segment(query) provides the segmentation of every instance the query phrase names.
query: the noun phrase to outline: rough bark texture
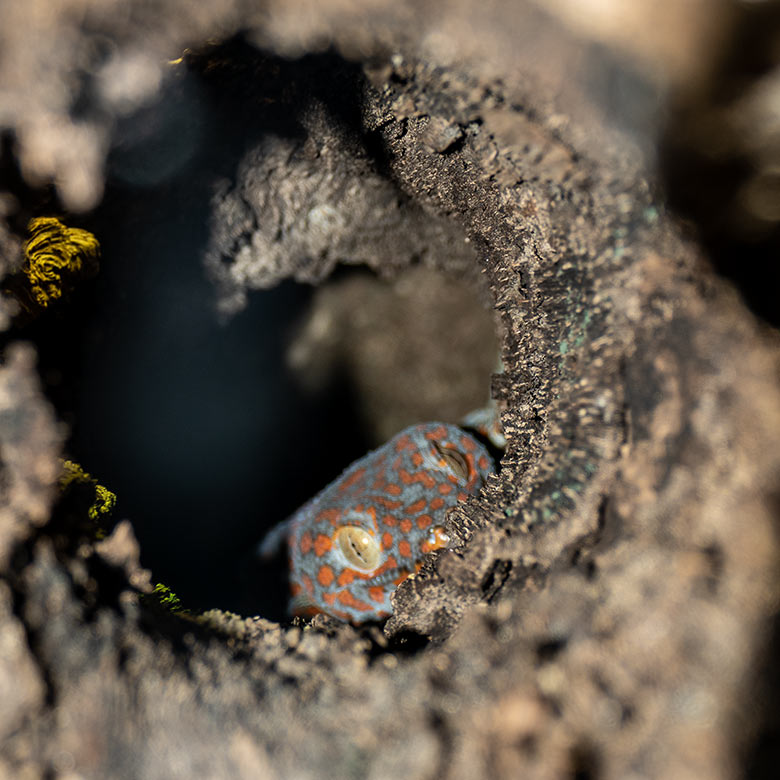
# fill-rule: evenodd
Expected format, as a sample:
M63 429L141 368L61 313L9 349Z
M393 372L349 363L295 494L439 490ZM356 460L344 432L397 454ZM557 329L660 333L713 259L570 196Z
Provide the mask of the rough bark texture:
M28 185L53 179L67 208L91 208L100 195L102 159L114 119L156 91L166 66L185 45L194 48L185 65L211 78L233 55L202 46L241 31L266 52L231 72L259 102L269 69L333 45L334 76L352 108L301 83L306 64L274 98L301 130L258 133L229 178L215 184L212 242L206 261L229 312L240 306L246 291L288 277L320 281L338 261L366 264L387 275L414 261L473 280L483 269L498 318L505 374L493 377L509 444L499 471L480 495L449 515L458 548L436 554L395 592L395 613L383 630L357 630L324 618L294 626L212 612L199 622L156 613L138 603L129 582L140 582L136 549L125 525L103 550L47 521L62 434L37 386L31 349L9 351L0 372L0 450L3 498L0 519L0 775L32 777L539 777L732 777L771 765L773 676L768 675L779 607L777 509L780 427L777 333L757 320L730 282L719 276L661 194L657 147L661 109L673 110L668 146L681 156L705 117L717 136L698 162L717 178L728 168L733 222L750 233L752 249L774 247L780 215L772 201L780 134L769 108L778 91L776 8L771 3L742 16L728 3L592 3L613 13L577 15L575 3L499 3L300 2L168 4L164 10L142 2L41 2L3 4L0 119L16 133L14 150ZM741 84L760 127L743 144L733 84ZM764 45L760 68L732 55L748 30ZM17 226L29 205L17 187L7 223ZM705 210L691 185L686 204L701 225ZM729 161L757 160L745 179ZM719 225L737 249L741 235Z

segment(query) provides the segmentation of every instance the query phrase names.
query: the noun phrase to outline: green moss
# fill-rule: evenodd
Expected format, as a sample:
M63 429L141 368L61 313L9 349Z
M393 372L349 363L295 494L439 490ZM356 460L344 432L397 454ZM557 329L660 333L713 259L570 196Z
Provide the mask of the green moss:
M158 606L172 613L182 612L186 612L179 597L169 588L162 583L156 583L154 590L150 593L142 596L142 600L145 604Z

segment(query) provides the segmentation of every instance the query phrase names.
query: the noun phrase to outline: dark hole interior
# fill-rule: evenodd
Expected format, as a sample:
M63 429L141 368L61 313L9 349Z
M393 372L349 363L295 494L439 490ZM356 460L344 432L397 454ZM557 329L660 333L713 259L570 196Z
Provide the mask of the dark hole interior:
M98 209L86 218L66 221L93 231L101 242L102 258L100 275L80 285L67 304L53 308L35 322L9 335L35 341L46 392L70 430L65 452L119 496L117 519L130 518L141 545L142 563L193 608L219 608L283 619L288 595L284 560L259 568L253 551L266 530L287 516L375 444L358 411L357 389L341 365L315 391L303 388L287 368L286 355L290 340L312 304L313 288L290 281L251 295L248 307L225 323L217 321L214 289L203 270L201 256L209 237L210 201L216 179L233 177L244 150L267 133L299 139L304 132L295 114L314 95L357 134L359 97L357 68L329 53L291 61L269 58L236 39L209 54L220 67L194 68L187 77L167 84L156 101L119 124L109 158L105 196ZM356 272L343 270L333 275L337 280Z

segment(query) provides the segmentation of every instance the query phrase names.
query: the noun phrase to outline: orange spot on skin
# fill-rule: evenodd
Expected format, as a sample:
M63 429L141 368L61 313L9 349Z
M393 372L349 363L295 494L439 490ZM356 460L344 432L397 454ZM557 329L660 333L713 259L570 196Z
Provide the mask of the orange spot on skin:
M422 498L417 501L407 506L403 511L407 514L416 514L422 511L425 507L427 502Z
M478 464L480 469L484 470L488 470L489 464L488 460L484 455L479 458Z
M372 471L380 471L383 469L386 459L386 455L381 453L373 462Z
M336 592L328 592L323 594L323 598L325 602L329 605L334 604L336 597Z
M314 542L314 551L317 557L322 557L325 553L331 549L332 545L331 539L327 536L319 533Z
M300 551L304 556L308 555L311 550L312 546L312 539L310 533L306 530L301 536L299 547Z
M420 529L424 529L428 527L433 521L430 515L425 514L419 516L416 521L417 524Z
M401 530L404 534L408 534L412 528L412 522L409 518L405 518L400 522L399 526Z
M406 579L408 578L409 574L409 572L403 572L397 577L393 580L393 584L397 586L398 585Z
M396 452L402 452L409 449L416 449L408 434L405 434L396 441L395 448Z
M326 565L321 566L317 575L317 580L322 587L327 587L334 581L335 577L333 571L330 566Z
M368 589L369 595L372 600L381 603L384 601L384 588L380 586L374 586Z
M385 532L382 536L382 544L385 549L390 549L393 543L393 537L389 532Z
M419 471L412 474L402 468L399 472L399 476L402 482L406 484L412 484L418 482L422 483L427 489L433 488L436 483L433 477L428 473L424 471Z
M416 467L422 466L423 461L423 456L419 451L415 451L411 456L412 464Z
M440 497L437 497L430 502L430 509L435 511L443 507L445 503L444 499Z
M398 567L398 564L394 556L390 555L382 566L375 570L373 573L366 575L365 579L366 578L380 575L381 574L388 570L393 569Z
M351 569L344 569L339 575L337 579L337 584L341 586L345 586L350 584L354 581L356 572Z
M354 485L362 479L366 472L366 468L364 467L358 469L348 476L343 479L339 486L339 491L342 492Z
M395 484L388 484L385 489L385 493L396 496L402 494L402 489L399 485Z
M302 590L300 584L296 583L292 583L290 589L291 596L294 597L298 596Z
M310 595L312 595L314 590L312 580L307 574L302 574L302 582L304 590Z
M339 592L337 596L337 600L344 605L360 611L372 611L373 609L370 605L354 597L350 591L345 589Z
M430 431L425 434L425 438L429 440L434 441L442 439L446 437L447 433L445 426L440 426Z
M411 550L411 546L407 540L402 540L398 546L398 550L400 555L407 558L411 557L412 552Z
M436 526L432 531L434 539L432 543L426 542L429 551L445 548L449 541L449 537L441 526Z
M375 500L376 503L386 509L393 510L399 508L403 502L397 501L393 501L382 496L378 496Z
M452 492L452 484L444 483L439 485L438 489L440 494L447 495Z
M330 522L331 524L338 525L340 521L342 510L335 508L324 509L318 513L315 519L316 522Z
M461 492L459 492L457 497L458 501L463 502L467 500L468 496L468 494Z
M382 522L386 525L390 527L395 526L397 522L395 517L391 515L387 515L383 517Z
M474 451L476 445L474 441L469 437L463 436L460 441L462 448L468 452Z

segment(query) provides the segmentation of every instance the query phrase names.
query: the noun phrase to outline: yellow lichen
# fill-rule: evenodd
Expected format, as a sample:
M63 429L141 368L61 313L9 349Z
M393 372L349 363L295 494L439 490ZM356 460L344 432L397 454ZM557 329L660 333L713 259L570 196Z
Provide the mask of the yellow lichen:
M106 533L104 526L105 521L109 519L116 503L116 495L105 487L101 485L76 462L65 458L62 462L63 470L59 480L60 491L64 492L71 485L78 484L91 486L94 491L94 499L87 512L89 519L96 525L95 538L99 540L105 537Z
M62 491L72 483L77 483L92 482L92 478L77 462L63 458L62 462L63 470L59 479L59 486Z
M100 484L95 484L95 490L96 498L89 510L89 515L90 519L97 521L102 517L111 513L116 503L116 495Z
M25 260L22 271L28 282L30 295L39 307L45 308L52 302L61 298L73 278L91 276L97 271L100 252L99 243L93 234L83 229L67 227L58 219L51 217L31 219L28 225L30 237L24 245Z
M92 502L87 511L90 522L86 529L82 523L81 530L86 530L97 541L106 538L106 525L115 507L117 499L115 494L100 484L74 460L62 459L62 470L58 483L61 493L76 492L77 488L86 491L85 501L78 512L78 518L84 518L83 508L89 499L90 491L93 491ZM141 601L145 604L158 607L182 617L188 617L192 614L184 608L178 596L167 586L162 583L156 583L152 592L141 594Z

